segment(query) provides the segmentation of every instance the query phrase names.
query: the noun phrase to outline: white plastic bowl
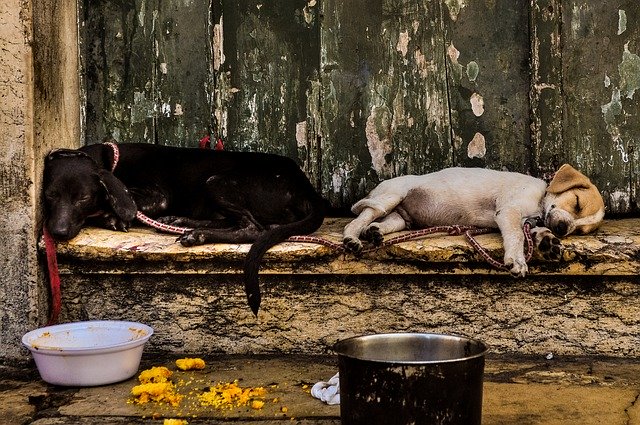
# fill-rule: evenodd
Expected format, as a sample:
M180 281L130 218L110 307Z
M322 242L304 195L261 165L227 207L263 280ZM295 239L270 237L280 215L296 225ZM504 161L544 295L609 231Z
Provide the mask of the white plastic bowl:
M138 370L144 346L153 333L153 328L140 323L123 321L84 321L57 325L40 328L27 333L22 337L22 342L31 352L41 377L45 381L52 384L66 386L95 386L113 383L125 380L135 375Z

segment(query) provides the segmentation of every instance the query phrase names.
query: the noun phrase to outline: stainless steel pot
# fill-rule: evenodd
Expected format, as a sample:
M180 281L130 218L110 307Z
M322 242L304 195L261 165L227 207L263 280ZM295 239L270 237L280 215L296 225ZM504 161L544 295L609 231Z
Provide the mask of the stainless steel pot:
M486 345L475 339L449 335L421 333L395 333L360 336L339 341L333 348L338 353L340 381L341 418L343 425L446 424L472 425L481 423L483 380Z

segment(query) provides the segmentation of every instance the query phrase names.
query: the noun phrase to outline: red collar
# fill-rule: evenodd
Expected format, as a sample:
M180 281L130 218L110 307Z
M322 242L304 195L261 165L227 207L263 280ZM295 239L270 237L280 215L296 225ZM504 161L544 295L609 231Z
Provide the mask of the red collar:
M119 149L117 145L117 144L110 142L104 142L103 144L108 146L112 149L113 153L113 162L111 168L112 173L115 169L118 163L120 154L119 153Z

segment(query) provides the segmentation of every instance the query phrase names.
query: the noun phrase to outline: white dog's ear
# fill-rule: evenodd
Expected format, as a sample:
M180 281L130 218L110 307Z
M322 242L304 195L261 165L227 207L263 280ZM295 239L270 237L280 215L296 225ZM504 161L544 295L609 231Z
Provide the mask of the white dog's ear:
M568 164L564 164L558 170L548 186L547 191L551 193L561 193L574 188L589 188L591 184L590 179L578 171Z

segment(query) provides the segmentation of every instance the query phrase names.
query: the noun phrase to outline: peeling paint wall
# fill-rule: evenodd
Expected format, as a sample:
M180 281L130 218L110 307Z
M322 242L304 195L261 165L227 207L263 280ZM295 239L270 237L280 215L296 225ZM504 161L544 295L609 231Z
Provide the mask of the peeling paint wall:
M211 132L212 124L212 34L215 28L210 23L210 7L207 1L183 1L137 0L129 2L116 2L83 0L80 27L83 39L82 47L84 84L86 92L86 143L96 143L110 137L120 142L145 142L189 146L197 146L199 139Z
M562 79L563 101L566 114L563 124L563 147L572 161L593 178L604 193L609 213L623 213L638 210L638 156L636 145L640 137L640 98L637 90L640 86L640 29L638 25L640 14L635 1L613 2L571 1L564 6L563 20L566 24L562 34L564 38Z
M321 108L323 121L322 134L322 191L336 206L349 205L384 179L403 174L428 172L452 164L446 73L443 45L442 10L439 2L425 1L398 2L382 1L322 1L323 25L321 29L321 81L322 87Z
M227 149L275 152L295 158L323 194L336 207L348 207L384 179L408 173L423 173L454 165L511 170L542 176L569 162L587 174L604 190L609 213L638 212L637 187L638 90L640 85L639 13L635 1L557 0L407 0L279 0L275 1L249 0L137 0L130 2L85 2L82 24L86 98L86 133L89 144L108 136L120 140L194 146L205 133L223 136Z
M527 0L465 1L450 1L446 1L448 13L443 14L447 55L449 97L451 101L451 124L454 141L454 156L456 165L487 167L527 173L531 168L531 159L528 94L530 79L528 66L529 50L528 41L529 9Z
M317 126L315 122L319 117L317 94L319 59L319 6L315 0L300 0L264 1L253 0L249 1L223 1L220 10L214 10L215 21L223 20L223 40L224 59L220 64L214 95L222 100L215 108L220 118L218 122L229 149L262 151L276 153L295 158L314 181L319 179L313 175L317 172Z

